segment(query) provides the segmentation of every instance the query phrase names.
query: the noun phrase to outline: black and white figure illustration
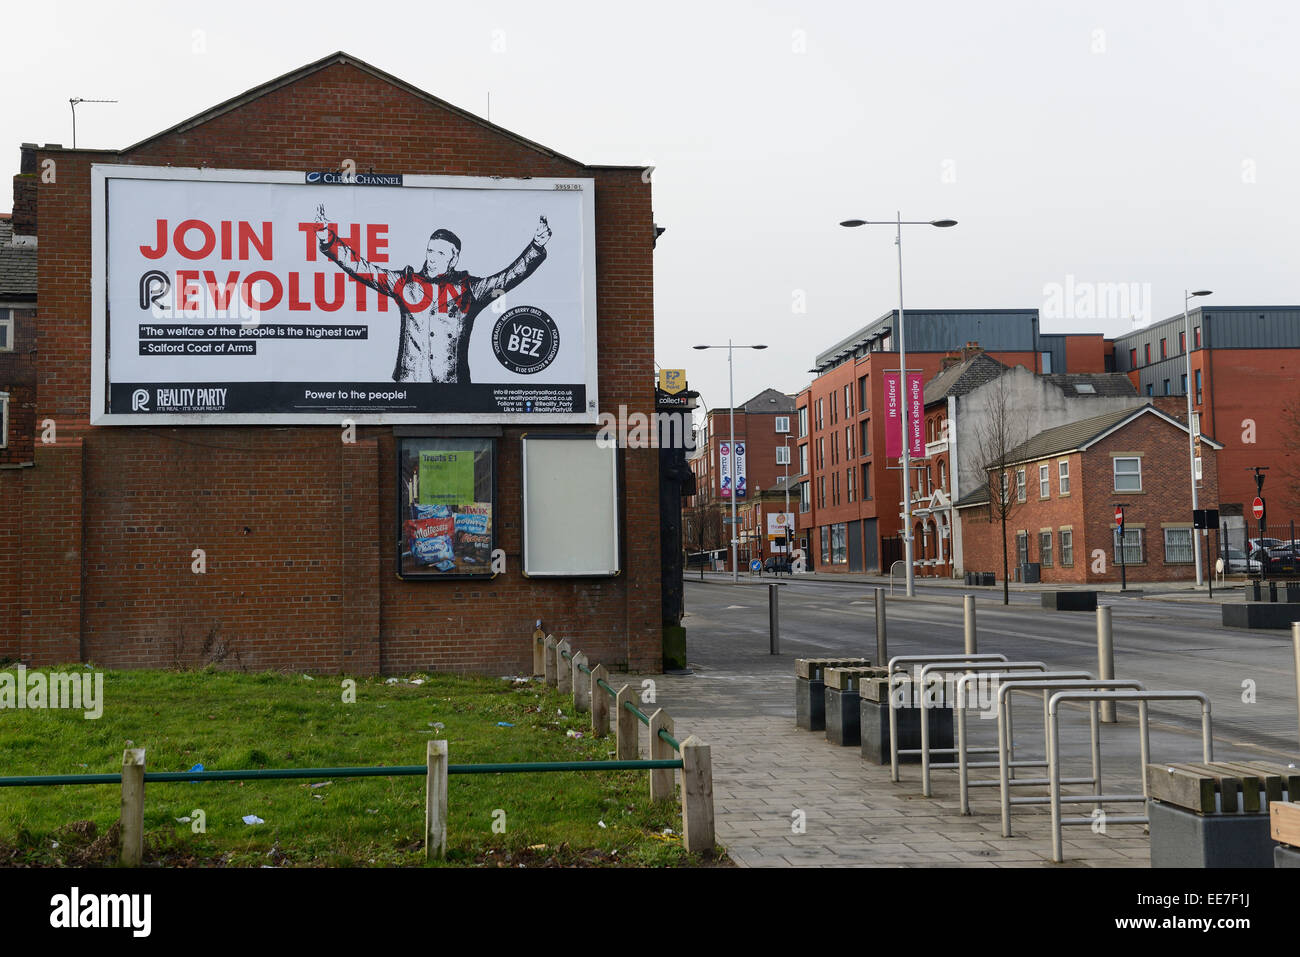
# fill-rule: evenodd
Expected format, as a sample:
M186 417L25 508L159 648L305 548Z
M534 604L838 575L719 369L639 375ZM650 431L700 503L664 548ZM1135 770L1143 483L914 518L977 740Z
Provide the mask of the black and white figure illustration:
M398 271L371 264L341 240L329 224L322 204L315 210L320 251L355 280L394 300L401 315L398 352L392 378L397 382L470 383L469 346L474 319L493 299L510 291L532 275L546 258L546 245L552 234L545 216L540 216L533 239L513 262L493 275L479 278L457 269L462 242L452 231L439 227L429 235L423 264L418 270L410 265Z

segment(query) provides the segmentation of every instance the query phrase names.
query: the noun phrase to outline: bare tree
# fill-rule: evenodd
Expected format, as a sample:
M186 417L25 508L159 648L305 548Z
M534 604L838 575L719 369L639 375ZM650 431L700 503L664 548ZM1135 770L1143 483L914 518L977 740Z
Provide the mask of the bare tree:
M1015 409L1005 374L989 384L987 406L975 436L980 466L984 471L989 494L990 522L1000 523L1002 544L1004 604L1009 604L1009 546L1007 537L1009 520L1028 495L1025 487L1028 477L1024 466L1018 470L1008 459L1008 454L1028 439L1025 413Z
M698 504L683 510L683 544L688 553L692 552L701 553L722 547L722 516L719 507L706 504ZM700 563L700 579L704 578L704 564Z
M1300 506L1300 400L1290 398L1282 404L1282 419L1281 442L1284 452L1284 457L1282 474L1288 504L1293 510Z

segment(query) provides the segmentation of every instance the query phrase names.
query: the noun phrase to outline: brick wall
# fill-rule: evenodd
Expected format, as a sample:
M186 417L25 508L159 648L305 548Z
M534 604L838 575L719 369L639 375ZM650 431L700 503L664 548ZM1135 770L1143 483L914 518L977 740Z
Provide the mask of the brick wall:
M395 578L395 443L390 429L358 427L356 445L344 446L335 427L205 427L177 428L89 427L90 293L89 167L92 162L261 169L335 169L348 157L360 168L419 174L587 176L595 178L600 410L654 410L651 190L635 169L583 168L414 95L348 63L334 63L209 121L153 140L126 155L50 150L58 178L39 187L40 389L37 415L57 420L59 443L36 449L36 469L26 470L21 605L21 655L37 664L85 656L107 666L160 666L219 657L230 666L355 671L427 669L505 673L531 667L531 630L537 618L606 665L657 670L661 665L657 456L651 448L623 452L624 574L612 580L526 580L520 573L518 514L520 497L519 429L507 429L498 446L498 545L507 552L508 572L491 581L404 582ZM206 575L191 571L195 548L206 551Z
M1186 433L1148 413L1081 453L1043 459L1049 466L1049 497L1039 498L1037 462L1026 465L1028 484L1027 501L1014 509L1007 522L1007 543L1010 569L1016 569L1016 534L1023 529L1029 536L1029 562L1041 562L1038 533L1049 527L1053 532L1053 566L1041 569L1043 582L1087 583L1120 581L1120 568L1114 563L1113 520L1115 502L1127 502L1126 527L1143 526L1144 563L1124 569L1129 582L1195 580L1195 569L1191 564L1165 563L1163 527L1189 525L1191 517L1190 484ZM995 514L991 522L988 507L962 509L964 570L1002 572L1001 525ZM1142 492L1114 492L1112 452L1142 453ZM1214 451L1203 445L1203 475L1198 502L1203 509L1218 505L1218 465ZM1073 534L1074 566L1064 568L1060 563L1059 532L1068 526ZM1067 457L1070 465L1070 495L1061 497L1056 462ZM1104 571L1093 570L1097 549L1104 553Z

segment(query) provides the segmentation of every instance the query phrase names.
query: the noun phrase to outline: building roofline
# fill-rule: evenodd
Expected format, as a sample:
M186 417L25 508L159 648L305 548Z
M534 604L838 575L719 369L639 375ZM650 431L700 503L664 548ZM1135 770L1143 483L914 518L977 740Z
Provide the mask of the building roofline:
M578 166L586 166L580 161L524 137L438 97L343 51L337 51L318 60L295 69L256 86L118 151L102 151L127 153L140 149L164 137L184 132L211 121L238 108L333 65L344 64L352 66L431 104L435 105L501 136L511 139L526 147ZM615 168L638 169L642 167L610 167Z

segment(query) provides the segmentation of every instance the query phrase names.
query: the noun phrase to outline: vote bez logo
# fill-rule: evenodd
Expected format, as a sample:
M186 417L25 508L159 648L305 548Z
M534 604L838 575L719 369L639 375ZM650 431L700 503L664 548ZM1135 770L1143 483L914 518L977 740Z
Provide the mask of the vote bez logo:
M545 312L535 306L517 306L506 311L495 324L492 339L493 349L497 359L507 369L518 374L530 375L541 371L551 364L559 350L559 333L556 324Z

